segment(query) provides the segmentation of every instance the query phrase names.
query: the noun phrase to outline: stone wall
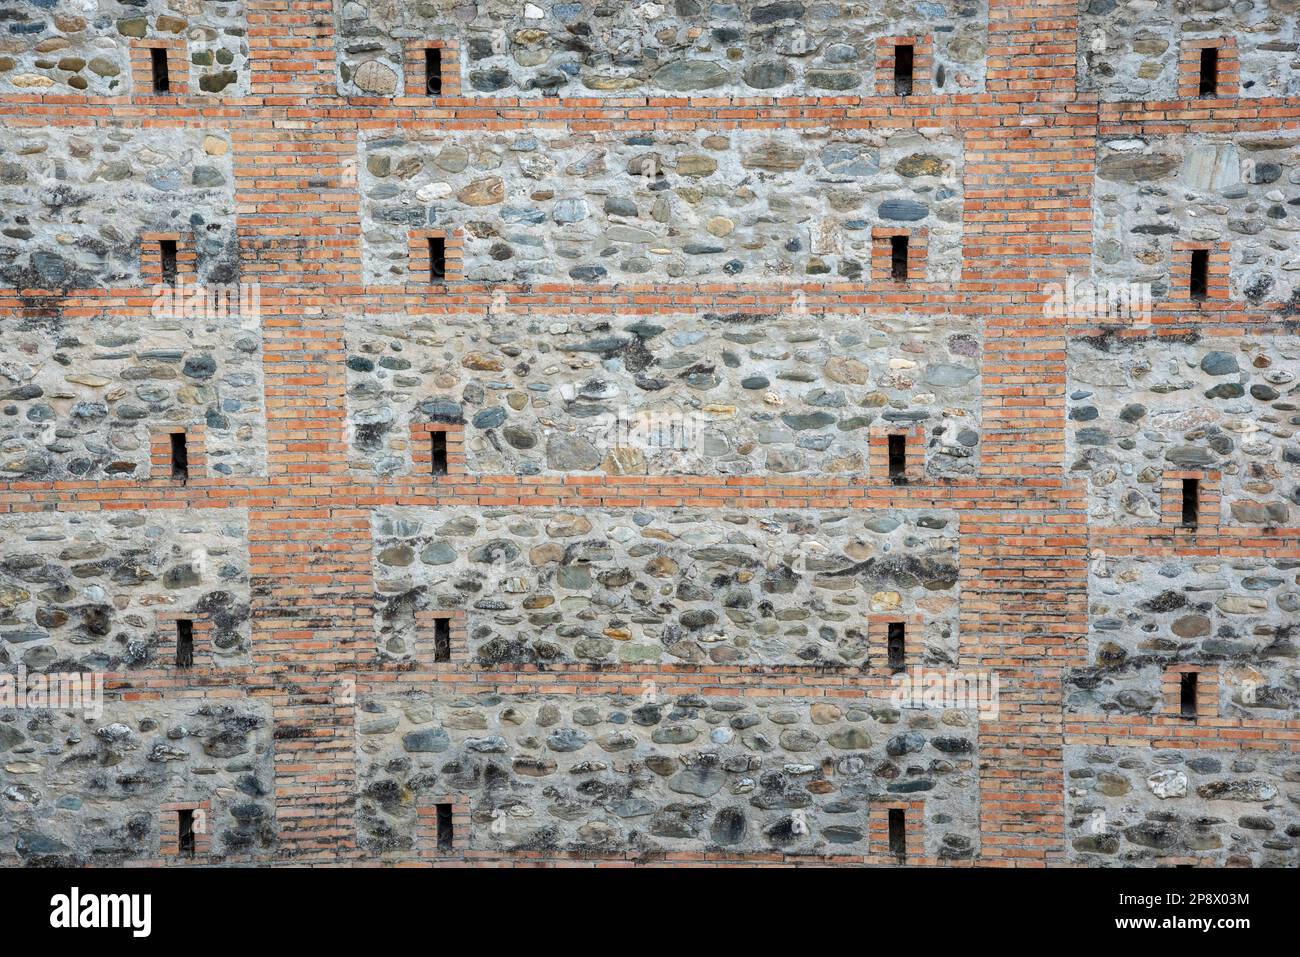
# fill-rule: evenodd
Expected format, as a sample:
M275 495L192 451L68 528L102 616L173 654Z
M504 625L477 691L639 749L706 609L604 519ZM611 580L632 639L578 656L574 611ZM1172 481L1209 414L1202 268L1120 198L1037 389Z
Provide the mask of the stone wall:
M1300 371L1300 341L1292 336L1205 338L1194 335L1137 338L1106 336L1071 340L1068 351L1069 383L1067 470L1088 479L1092 521L1118 525L1159 525L1162 517L1161 488L1163 471L1220 471L1222 491L1220 518L1225 525L1293 525L1300 500L1300 445L1296 437L1300 411L1295 399Z
M266 474L266 419L263 390L263 341L256 311L236 316L203 310L193 315L167 307L146 318L111 315L92 319L51 316L10 320L0 343L0 476L11 480L150 478L150 436L158 428L201 426L209 477Z
M475 474L754 474L762 472L867 475L869 435L882 429L923 428L927 476L974 475L979 461L981 336L977 325L962 317L820 316L817 321L788 310L777 314L744 312L654 316L574 315L549 318L500 315L361 316L348 320L348 428L352 468L384 475L411 470L410 426L425 421L464 421L466 469Z
M871 278L872 228L885 226L927 231L927 266L921 279L952 283L960 274L963 157L959 140L937 131L869 130L832 131L728 130L649 131L619 135L540 126L527 132L448 132L442 128L385 130L364 135L360 147L365 276L373 284L427 283L428 277L408 273L408 235L411 230L440 229L463 237L463 278L485 282L624 282L803 281L820 277L866 283Z
M415 692L405 697L363 698L358 706L358 841L371 852L408 849L416 842L416 807L451 794L469 803L471 827L469 848L504 851L579 851L641 855L665 851L766 852L809 854L884 853L868 839L868 818L875 804L924 800L924 854L935 860L961 860L978 853L977 738L973 716L963 711L902 710L865 699L821 700L704 697L520 696L439 697Z
M1166 866L1171 859L1207 867L1243 866L1270 867L1294 866L1295 839L1300 836L1300 757L1287 753L1068 746L1065 752L1067 771L1066 798L1071 860L1085 866Z
M229 283L238 278L238 247L235 232L234 184L229 133L191 129L121 128L91 131L60 128L7 128L0 154L0 285L22 289L70 289L146 285L141 272L141 233L180 233L179 246L197 256L197 278L202 282Z
M1220 244L1230 244L1230 298L1255 305L1292 299L1300 282L1300 212L1300 135L1291 132L1279 134L1197 134L1102 139L1099 143L1094 203L1094 278L1151 285L1153 298L1188 298L1188 274L1171 275L1171 245L1183 242L1214 249Z
M909 636L914 661L955 665L957 655L958 569L957 517L952 512L815 512L643 510L534 511L524 515L513 509L394 509L375 512L374 526L381 654L403 657L416 651L415 612L424 609L462 609L468 616L469 657L482 663L583 662L652 662L885 665L883 633L869 640L869 616L922 620Z
M1295 252L1300 105L1260 94L1295 70L1293 0L1185 12L1222 29L1225 76L1276 77L1225 96L1118 102L1079 70L1079 7L1000 0L885 4L718 0L436 0L238 5L217 0L40 0L0 5L0 666L0 674L107 671L107 712L92 722L24 709L0 725L0 865L70 862L382 866L889 865L884 812L907 805L913 863L1039 868L1082 863L1300 863L1293 810L1300 692L1292 649L1300 542ZM258 316L159 313L158 244L177 236L188 283L260 285ZM1050 289L1071 279L1154 284L1158 305L1147 326L1051 314ZM997 691L991 712L894 709L888 625L907 625L906 670ZM193 29L248 15L247 46L176 71L172 94L143 90L144 44L163 44L171 62L239 35ZM184 801L215 801L214 855L168 859L162 816ZM1119 848L1089 850L1084 788L1093 767L1129 778L1110 813ZM1180 528L1169 492L1179 472L1206 473L1204 527ZM889 90L890 35L906 31L920 58L914 96ZM1185 297L1186 245L1212 247L1215 296L1205 304ZM1164 83L1183 84L1200 32L1169 23ZM163 431L194 425L195 471L186 481L170 478ZM1170 715L1176 669L1203 668L1204 714ZM1189 795L1156 798L1146 781L1182 751ZM1145 830L1184 805L1172 827L1220 835L1214 850ZM423 47L445 52L442 95L420 96ZM1165 26L1155 1L1115 29L1117 43ZM175 619L190 615L198 628L193 667L175 662ZM455 805L456 842L447 850L431 831L430 803ZM907 281L888 277L890 232L913 237ZM434 282L420 245L448 232L446 281ZM907 482L889 482L885 436L903 432ZM448 429L449 475L432 475L430 430ZM1131 69L1115 49L1083 65Z
M195 661L229 666L248 662L250 645L250 612L248 518L243 508L222 512L133 511L77 513L54 512L0 515L0 536L6 544L0 559L0 666L11 673L20 662L30 670L105 672L164 666L175 657L175 627L170 618L187 617L210 626L205 638L195 637Z
M0 42L0 92L15 94L78 94L118 97L133 92L130 49L134 41L182 41L188 92L200 94L246 95L249 89L247 20L241 0L122 0L92 0L88 3L75 0L43 0L13 4L0 12L0 26L6 35ZM136 78L135 92L140 92L141 78Z
M1171 666L1193 664L1206 667L1217 684L1219 717L1282 720L1300 718L1300 648L1295 640L1300 629L1300 562L1205 558L1184 562L1170 559L1113 557L1098 554L1091 564L1090 587L1088 667L1072 673L1067 707L1072 711L1123 714L1170 714L1170 707L1162 700L1161 675Z
M0 710L0 794L5 800L5 813L0 816L0 846L15 851L22 864L45 866L108 866L159 858L163 825L177 826L158 808L167 803L210 802L202 817L214 861L230 855L266 854L275 847L275 827L272 725L269 706L246 699L229 704L218 698L206 701L107 703L102 717L49 710Z
M1096 93L1104 100L1169 100L1179 95L1179 57L1188 41L1229 41L1239 62L1240 82L1220 95L1255 97L1296 96L1300 91L1300 67L1295 54L1300 47L1295 0L1263 0L1253 3L1224 4L1207 0L1081 0L1078 47L1080 89Z
M395 3L390 0L334 0L340 93L386 96L405 90L404 46L412 40L437 39L460 46L461 89L476 96L522 96L609 97L707 95L765 96L875 94L879 40L894 37L923 37L933 45L933 62L926 78L936 93L966 93L982 91L988 28L988 3L978 0L941 4L918 0L872 4L814 4L744 0L728 3L686 0L639 4L601 0L517 2L513 0L429 0L417 3Z

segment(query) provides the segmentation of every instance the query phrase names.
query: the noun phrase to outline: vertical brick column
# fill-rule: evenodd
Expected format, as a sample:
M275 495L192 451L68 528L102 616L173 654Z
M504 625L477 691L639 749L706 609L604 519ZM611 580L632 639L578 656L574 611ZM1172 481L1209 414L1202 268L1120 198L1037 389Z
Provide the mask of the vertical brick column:
M251 93L281 98L286 105L307 106L310 97L335 94L334 12L331 0L249 0L247 5L249 29L249 59L252 72Z
M364 511L307 507L298 512L281 509L250 514L250 546L254 623L254 658L257 671L270 676L275 687L274 701L277 810L281 847L289 854L344 856L353 839L355 661L372 655L373 620L370 615L369 522Z
M973 292L991 293L986 330L983 468L984 474L1060 476L1064 455L1064 337L1061 320L1047 317L1043 305L1052 283L1064 283L1068 274L1089 275L1091 238L1091 193L1097 125L1096 104L1075 96L1077 4L1072 0L1030 5L994 0L991 6L988 90L997 96L997 107L980 126L968 131L963 277Z
M993 865L1047 864L1059 859L1064 852L1063 683L1064 668L1083 662L1087 615L1087 529L1079 491L1047 488L1040 493L1010 498L1006 512L967 512L961 528L962 600L961 633L962 668L988 672L998 679L998 716L980 723L981 863Z
M1076 95L1077 2L1069 0L1032 4L995 0L991 6L988 88L999 104L981 127L967 132L967 202L963 279L975 291L990 294L985 329L983 474L1042 488L1014 499L1004 512L964 514L962 526L962 664L995 674L1001 683L998 718L981 722L981 863L996 865L1044 865L1062 858L1064 851L1062 732L1063 668L1077 657L1086 626L1086 520L1080 491L1066 482L1064 441L1066 372L1064 323L1045 314L1051 284L1090 274L1091 194L1097 125L1096 105Z

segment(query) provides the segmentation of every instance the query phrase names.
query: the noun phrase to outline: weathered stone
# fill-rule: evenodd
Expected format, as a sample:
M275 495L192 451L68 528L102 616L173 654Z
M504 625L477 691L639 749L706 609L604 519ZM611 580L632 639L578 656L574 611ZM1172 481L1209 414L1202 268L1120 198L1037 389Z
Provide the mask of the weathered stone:
M383 96L392 94L396 90L397 80L397 75L394 70L379 60L368 60L358 66L352 75L352 80L358 89L366 93Z
M656 84L664 89L676 91L690 91L715 88L730 82L730 74L717 64L710 61L688 60L667 64L656 72L654 78Z
M1180 168L1180 159L1177 155L1167 154L1122 154L1104 156L1097 164L1097 176L1104 180L1127 183L1135 183L1162 179Z

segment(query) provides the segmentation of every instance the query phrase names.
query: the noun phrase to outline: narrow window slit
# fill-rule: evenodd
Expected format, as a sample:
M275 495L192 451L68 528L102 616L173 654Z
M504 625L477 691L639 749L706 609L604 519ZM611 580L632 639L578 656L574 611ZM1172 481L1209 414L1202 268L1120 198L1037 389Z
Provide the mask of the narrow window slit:
M1197 709L1198 672L1183 672L1180 676L1180 713L1183 718L1197 717Z
M150 49L150 55L153 92L158 93L166 93L170 91L170 82L166 48L154 47Z
M890 236L891 256L890 273L893 280L901 281L908 279L908 262L909 240L907 236Z
M433 475L447 475L448 468L447 434L443 431L430 432L431 452L431 470Z
M178 275L178 245L176 240L164 239L159 244L161 277L165 283L174 284Z
M187 437L185 433L174 433L170 435L171 458L171 478L185 482L188 478L188 456Z
M1205 47L1200 50L1199 75L1199 84L1198 91L1200 96L1214 96L1218 90L1219 49L1215 47Z
M1191 251L1191 267L1189 283L1189 292L1192 299L1203 300L1208 297L1209 250L1200 249Z
M191 668L193 664L193 620L187 619L177 619L176 624L176 667L181 668Z
M178 824L179 842L178 849L181 856L191 857L195 856L196 846L194 823L194 811L190 809L183 809L178 812Z
M906 860L906 836L905 813L902 809L889 809L888 814L888 832L889 850L900 864Z
M888 626L887 643L887 655L888 667L895 673L903 671L905 666L905 624L901 622L890 622Z
M451 803L441 803L436 805L436 823L437 847L440 852L449 852L453 849L454 841L452 810Z
M437 618L434 623L434 660L440 662L447 662L451 660L450 649L451 645L450 628L450 618Z
M897 44L894 49L894 91L897 96L907 96L913 93L914 46L910 44Z
M442 93L442 50L438 48L426 48L425 55L426 91L429 96L438 98Z
M907 484L906 473L905 435L888 435L888 474L891 482L898 485Z
M1182 525L1189 527L1196 527L1199 522L1199 479L1182 479L1182 504L1181 517Z
M445 237L428 237L430 272L430 283L440 283L444 281L446 276L445 243Z

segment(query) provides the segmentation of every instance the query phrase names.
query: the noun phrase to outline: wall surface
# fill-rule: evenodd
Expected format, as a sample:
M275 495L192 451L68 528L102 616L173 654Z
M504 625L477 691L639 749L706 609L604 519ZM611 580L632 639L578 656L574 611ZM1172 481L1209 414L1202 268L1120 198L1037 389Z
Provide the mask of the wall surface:
M417 807L423 793L462 795L469 808L471 849L510 852L611 852L643 857L670 852L869 853L871 807L920 793L939 826L927 829L922 854L937 859L971 859L978 844L973 717L964 713L914 714L844 698L833 703L791 699L760 701L687 695L660 701L599 697L557 703L531 696L448 699L419 694L397 699L366 699L359 704L359 839L371 850L411 849L418 843Z
M1215 247L1230 243L1228 296L1255 304L1293 299L1298 281L1297 222L1293 200L1300 177L1300 135L1194 134L1108 139L1099 144L1094 212L1094 274L1101 279L1150 284L1155 296L1182 298L1188 297L1188 277L1183 269L1173 270L1171 250L1179 243Z
M0 177L5 244L0 248L0 281L17 288L83 288L142 285L141 233L178 234L196 257L197 279L213 283L231 283L238 277L238 255L235 231L234 184L229 134L225 131L137 129L89 131L49 128L12 131L6 140Z
M134 74L132 51L158 43L175 49L169 63L171 75L195 94L245 95L249 88L247 21L244 4L233 0L206 3L199 0L44 0L17 4L2 13L8 36L0 48L0 89L11 94L46 92L50 94L122 95L149 77Z
M206 317L185 315L168 304L141 318L104 313L86 317L46 314L12 320L0 345L0 364L5 379L0 408L0 474L19 480L146 478L152 473L151 436L164 429L202 427L207 455L206 468L220 476L266 474L266 447L262 342L257 317L219 314Z
M131 862L167 863L162 849L170 822L161 806L180 803L197 804L212 853L224 858L252 858L272 853L275 845L271 721L265 705L211 695L205 700L114 704L93 722L80 715L47 710L34 717L0 721L0 744L4 745L7 814L0 821L0 838L27 864L46 866L120 865Z
M1222 61L1236 60L1238 77L1229 92L1231 96L1280 97L1300 94L1300 74L1295 61L1298 40L1295 4L1290 0L1275 0L1246 4L1225 4L1180 0L1080 0L1079 44L1080 87L1108 101L1171 99L1179 94L1180 63L1202 43L1227 40L1232 44Z
M1281 803L1282 795L1292 792L1300 769L1294 757L1244 755L1237 751L1163 749L1153 752L1131 748L1068 748L1070 766L1068 800L1072 861L1085 866L1141 866L1181 859L1219 867L1294 867L1291 852L1300 829Z
M408 266L408 230L435 227L463 239L463 278L487 282L538 282L566 278L581 282L617 282L640 278L697 283L711 279L799 280L823 275L866 282L871 277L872 226L902 225L927 231L926 280L951 283L960 273L961 206L961 148L951 137L908 130L765 132L745 130L658 132L615 135L531 128L525 132L450 136L443 129L379 131L363 140L359 162L366 281L382 285L425 281Z
M240 509L179 514L118 511L103 513L17 513L0 517L8 551L0 563L1 661L8 664L20 661L30 670L105 672L156 666L174 656L174 618L199 619L212 624L203 653L214 663L248 663L250 639L247 515Z
M1092 516L1112 524L1149 525L1180 517L1168 513L1173 499L1162 501L1165 471L1199 470L1216 474L1221 500L1218 517L1223 524L1289 527L1300 498L1300 445L1297 441L1300 407L1293 398L1300 387L1300 341L1293 334L1261 338L1204 338L1192 336L1124 338L1106 336L1077 339L1070 343L1069 470L1088 477Z
M925 472L937 476L974 475L979 461L980 365L983 349L976 326L968 317L836 316L814 323L794 312L705 313L642 317L578 314L541 319L522 316L367 316L348 321L348 382L350 461L356 469L382 474L409 474L413 467L411 425L448 419L466 424L466 471L476 474L686 474L837 473L868 474L868 435L887 427L924 428Z
M1072 0L929 3L279 0L57 3L0 9L0 864L654 866L1300 866L1300 331L1300 117L1294 0L1233 5ZM1199 93L1202 49L1217 51L1217 89ZM911 88L894 77L904 46L915 55ZM170 89L154 89L153 58L167 62Z
M925 79L937 90L972 93L982 86L988 26L988 5L972 0L950 5L921 2L835 5L753 0L725 3L686 0L638 5L591 0L562 3L519 3L511 0L405 3L335 0L340 93L384 95L409 87L411 78L405 51L411 40L446 40L459 44L466 60L464 88L479 96L540 96L607 97L704 93L714 95L826 95L874 91L880 41L900 37L926 37L934 48Z
M884 666L884 642L871 649L870 619L873 614L915 623L913 654L935 664L956 662L958 544L955 513L772 512L608 511L560 512L541 510L522 516L512 509L375 511L376 586L384 600L379 612L382 648L409 651L420 638L417 621L420 610L458 610L471 617L468 657L483 664L585 661L596 663L674 661L703 663L844 664Z
M1211 690L1220 716L1295 719L1300 700L1295 683L1297 613L1300 606L1296 563L1283 561L1201 559L1185 567L1155 558L1106 560L1099 557L1091 573L1089 653L1092 666L1071 675L1070 710L1144 714L1164 708L1160 677L1170 665L1184 662L1216 664L1218 687Z

